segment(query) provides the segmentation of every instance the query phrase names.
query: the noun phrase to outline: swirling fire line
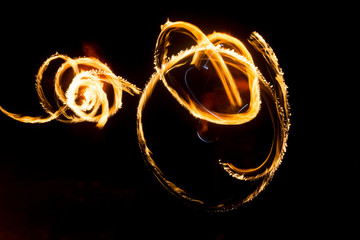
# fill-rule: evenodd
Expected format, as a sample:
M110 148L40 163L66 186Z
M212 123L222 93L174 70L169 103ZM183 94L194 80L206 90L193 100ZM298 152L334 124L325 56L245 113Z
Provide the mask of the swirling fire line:
M267 63L271 77L269 83L255 65L252 55L241 41L227 34L215 32L206 36L198 27L186 22L173 22L167 21L161 28L155 50L155 72L151 77L142 94L138 108L138 137L141 149L153 171L162 184L174 194L200 205L205 205L203 201L193 197L174 183L169 181L157 165L147 144L142 123L143 111L157 83L161 81L174 98L195 117L201 120L221 125L238 125L246 123L252 120L259 114L262 98L265 102L271 115L274 132L273 141L269 155L258 167L246 169L237 167L230 163L220 159L219 162L228 173L233 177L240 180L260 180L261 184L248 196L241 203L248 202L259 194L269 181L280 164L286 149L286 145L290 124L289 118L290 114L290 109L287 98L287 87L284 80L282 71L279 66L277 58L272 49L257 32L253 32L250 37L249 42L257 52L261 54ZM205 107L194 95L188 85L186 76L191 69L205 67L210 64L212 65L220 81L232 108L232 112L216 112ZM176 55L169 57L167 55L170 42L170 35L177 32L187 35L197 43L189 49L181 51ZM181 67L190 63L190 67L185 74L185 83L188 89L187 94L181 93L171 84L167 74L174 69ZM250 95L249 102L247 106L241 97L232 73L234 69L241 72L247 79ZM216 209L225 208L224 204L219 204Z
M41 105L48 116L42 117L24 116L9 112L0 106L0 110L8 116L16 120L26 123L44 123L56 119L60 121L73 123L85 121L97 122L96 126L100 128L104 127L109 117L116 113L122 107L122 92L123 90L132 95L141 93L139 88L113 73L107 65L94 58L82 57L73 59L65 55L55 54L46 60L40 68L36 77L36 90L40 100ZM56 73L54 81L55 91L56 95L57 109L55 110L46 97L42 87L43 75L51 62L58 59L65 61L59 68ZM64 73L70 69L73 71L74 76L71 82L68 86L67 90L64 90ZM112 104L109 104L108 97L104 89L105 83L113 89L113 99Z

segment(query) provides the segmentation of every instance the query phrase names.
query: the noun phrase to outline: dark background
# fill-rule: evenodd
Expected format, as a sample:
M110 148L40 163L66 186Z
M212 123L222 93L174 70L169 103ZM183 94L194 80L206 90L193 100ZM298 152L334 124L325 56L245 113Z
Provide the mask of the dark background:
M54 1L45 5L12 3L4 6L1 18L2 46L0 105L11 112L27 115L43 115L34 86L35 76L43 61L56 52L73 57L84 56L84 42L95 46L99 55L116 74L143 88L153 72L153 52L160 27L168 18L172 21L190 21L208 34L215 31L228 33L243 40L254 30L264 36L277 55L289 89L292 124L285 158L269 185L258 197L233 212L211 213L188 206L167 192L145 166L138 146L136 134L136 109L140 97L124 93L123 108L99 131L93 123L66 124L54 121L42 125L21 123L0 115L1 140L0 151L0 239L67 239L138 239L142 238L171 239L240 239L244 237L284 236L291 239L295 236L330 235L336 232L347 234L354 232L359 212L358 202L359 132L357 124L356 69L350 56L355 56L354 19L350 6L314 5L310 3L278 3L204 2L149 3L101 2L66 3Z

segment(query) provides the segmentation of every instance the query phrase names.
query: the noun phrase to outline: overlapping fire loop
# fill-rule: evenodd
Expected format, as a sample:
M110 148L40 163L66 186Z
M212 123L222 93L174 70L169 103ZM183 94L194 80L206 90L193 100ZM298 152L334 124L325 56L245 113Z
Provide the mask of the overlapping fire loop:
M122 91L124 90L132 95L141 93L138 88L121 77L115 75L107 65L94 58L84 57L73 59L65 55L55 54L46 60L40 68L36 77L36 88L40 101L41 105L48 116L42 117L23 116L18 114L11 113L0 106L0 110L8 116L16 120L27 123L44 123L56 119L60 121L73 123L85 121L97 122L96 126L101 129L106 123L109 117L116 113L122 107ZM54 83L57 108L52 106L46 97L42 87L43 75L51 62L58 59L65 61L59 68L56 73ZM72 71L73 77L71 82L66 84L64 74L70 70ZM113 99L111 104L109 104L108 97L105 88L113 90Z
M269 109L273 127L273 140L269 154L260 165L254 168L240 168L225 160L219 159L219 163L228 174L241 181L257 181L261 183L238 204L240 205L253 199L262 191L274 174L282 160L285 152L290 124L289 118L290 114L290 109L287 98L287 87L284 81L282 70L279 66L277 58L272 49L257 32L253 32L250 37L249 42L254 49L261 54L265 61L271 76L267 81L254 62L252 55L241 41L224 33L214 33L206 36L200 29L190 23L182 22L173 22L167 21L161 28L161 32L157 40L155 51L155 67L156 71L151 77L142 94L138 109L138 137L142 151L146 158L147 162L160 182L171 192L181 198L200 206L207 205L204 201L189 194L174 182L169 180L156 163L156 158L148 146L143 125L143 111L157 83L162 82L177 102L190 112L195 118L212 123L222 125L240 125L253 120L259 112L261 106ZM213 67L224 90L229 103L226 108L216 111L207 106L196 97L188 86L187 74L193 69L208 68L209 64ZM168 57L167 55L170 44L170 38L174 33L187 35L197 43L189 49L184 50L175 55ZM247 81L250 97L245 101L238 91L239 81L233 77L233 72L240 72ZM170 79L170 73L176 69L184 66L186 70L184 79ZM233 207L221 203L212 207L219 210ZM179 82L185 80L185 87L179 87Z

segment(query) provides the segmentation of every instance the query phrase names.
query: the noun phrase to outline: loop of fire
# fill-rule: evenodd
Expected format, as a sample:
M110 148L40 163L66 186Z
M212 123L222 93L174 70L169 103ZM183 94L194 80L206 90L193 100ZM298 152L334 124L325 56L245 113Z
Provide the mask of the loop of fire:
M8 116L18 121L26 123L44 123L56 119L60 121L73 123L86 121L95 122L98 128L103 128L109 117L115 114L122 106L122 94L123 90L132 95L140 93L141 90L121 77L115 75L106 64L93 57L82 57L73 59L65 55L55 54L46 60L40 68L36 77L36 89L41 105L47 116L25 116L18 114L9 112L0 106L0 110ZM43 89L43 77L51 62L61 61L63 62L56 72L53 82L55 99L51 102L47 99L46 94ZM111 94L111 101L108 99Z
M157 41L154 56L155 71L143 91L138 108L138 137L142 151L148 164L161 183L170 191L179 197L201 205L207 205L204 201L189 193L174 181L169 179L167 175L157 163L157 159L147 141L146 128L143 123L143 113L158 83L162 83L174 99L194 117L200 121L197 135L203 142L213 144L220 138L209 139L205 137L210 126L237 126L244 125L254 120L259 114L262 108L267 109L272 123L272 140L267 154L257 166L247 167L240 167L225 159L218 159L218 164L232 177L240 181L258 181L257 186L240 201L240 205L256 197L265 187L282 161L285 152L290 124L290 109L288 101L287 87L284 80L282 70L279 66L277 57L272 49L259 33L253 31L248 41L248 47L242 42L236 38L224 33L215 32L206 36L198 27L186 22L173 22L167 21L161 28ZM175 46L174 39L180 35L193 45L169 56L171 46ZM204 78L193 76L212 71L212 75L206 86L197 87ZM260 59L267 70L267 80L258 66L254 54ZM201 88L209 88L210 84L215 86L211 91L200 94ZM224 207L224 203L220 203L214 207L219 210ZM249 47L253 50L250 54Z

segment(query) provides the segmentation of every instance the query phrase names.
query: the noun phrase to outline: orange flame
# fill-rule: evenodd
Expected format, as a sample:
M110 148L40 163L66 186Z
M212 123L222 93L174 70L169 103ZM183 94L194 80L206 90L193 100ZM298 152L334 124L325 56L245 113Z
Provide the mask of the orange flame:
M258 167L247 169L239 168L230 163L219 160L225 171L235 178L241 180L251 180L262 179L261 183L242 203L249 201L258 195L264 188L280 164L286 149L286 144L290 123L289 119L290 110L287 98L287 87L284 82L282 70L272 49L259 34L255 32L251 34L249 42L264 58L271 72L272 82L267 82L256 66L250 53L241 41L224 33L214 33L206 36L198 27L186 22L173 22L167 21L161 28L155 50L155 66L156 72L152 75L143 92L139 103L137 115L138 137L141 149L153 171L158 178L170 191L190 201L204 205L203 201L196 199L174 183L168 180L157 165L147 144L143 129L142 119L145 106L151 95L156 84L161 81L174 98L195 117L200 119L201 127L199 134L207 130L207 122L223 125L239 125L251 121L258 115L261 104L261 98L263 94L271 97L264 97L265 101L276 105L275 110L271 110L271 116L275 135L269 155ZM169 76L169 72L187 64L197 69L208 67L207 64L211 64L215 71L232 109L230 112L223 107L223 111L215 111L196 100L190 90L180 91L177 86ZM196 44L189 49L184 50L173 56L167 57L170 36L174 33L180 33L185 34L192 38ZM237 82L233 75L234 71L241 72L247 80L248 87L244 86L244 82ZM245 104L240 93L244 89L250 91L250 98L249 103ZM224 204L219 204L217 208L222 208Z
M65 122L80 122L84 121L97 122L96 126L100 128L104 127L109 117L116 113L122 107L122 92L123 90L132 95L141 93L138 88L121 77L115 75L106 64L102 63L98 59L85 57L74 59L64 55L56 54L46 60L40 68L36 77L36 88L40 101L41 105L48 116L44 117L23 116L18 114L11 113L0 106L0 110L8 116L16 120L27 123L43 123L51 121L55 119ZM52 60L60 59L65 60L56 73L54 81L57 104L57 109L55 111L45 96L42 86L43 75ZM75 75L66 91L63 90L62 85L63 75L68 69L72 69ZM113 103L109 106L107 95L103 88L104 83L112 86L114 97ZM66 118L61 120L60 115ZM69 108L73 113L69 113Z

